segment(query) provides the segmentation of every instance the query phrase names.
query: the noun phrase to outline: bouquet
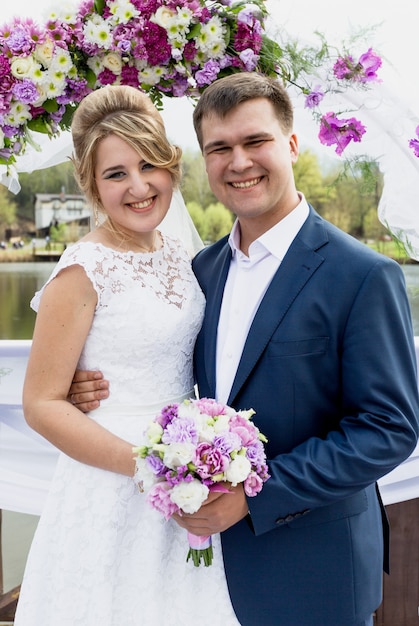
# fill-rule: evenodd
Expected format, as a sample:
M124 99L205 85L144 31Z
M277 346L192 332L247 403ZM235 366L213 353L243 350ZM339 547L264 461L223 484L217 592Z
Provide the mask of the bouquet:
M211 491L228 491L225 484L234 486L242 482L247 496L252 497L261 491L263 484L269 477L264 446L267 440L251 420L254 410L237 411L212 399L204 398L165 406L150 424L146 432L147 444L134 449L137 469L136 476L142 490L147 490L147 502L168 520L174 513L194 513L199 509ZM212 563L213 555L211 537L198 537L188 533L190 547L186 560L192 559L195 566L199 566L202 560L207 567Z

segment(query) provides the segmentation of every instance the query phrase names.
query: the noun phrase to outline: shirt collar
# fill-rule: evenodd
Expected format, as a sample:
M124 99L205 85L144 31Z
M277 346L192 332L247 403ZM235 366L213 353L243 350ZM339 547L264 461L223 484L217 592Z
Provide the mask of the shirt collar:
M302 193L298 192L300 198L300 202L290 213L252 243L249 248L249 258L255 255L266 254L267 252L282 261L292 242L307 218L309 214L309 209L307 201ZM240 228L239 221L236 219L229 237L229 244L232 250L233 256L237 255L239 257L244 256L240 249Z

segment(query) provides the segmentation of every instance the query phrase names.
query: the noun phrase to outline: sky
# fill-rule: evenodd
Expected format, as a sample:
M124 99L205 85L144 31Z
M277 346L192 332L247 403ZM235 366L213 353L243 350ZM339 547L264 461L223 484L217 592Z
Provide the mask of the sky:
M397 5L391 0L355 0L339 3L334 0L266 0L266 4L270 13L272 26L283 29L292 36L308 42L318 41L313 34L316 29L324 34L329 42L339 44L343 40L347 40L354 31L367 27L376 27L369 43L384 57L384 66L380 72L386 86L399 95L419 117L419 72L415 64L416 58L415 46L417 22L412 14L412 0L398 0ZM185 99L168 99L163 115L170 139L184 148L198 149L191 121L192 105ZM2 0L0 22L4 23L11 17L18 15L42 19L49 8L53 6L52 0Z

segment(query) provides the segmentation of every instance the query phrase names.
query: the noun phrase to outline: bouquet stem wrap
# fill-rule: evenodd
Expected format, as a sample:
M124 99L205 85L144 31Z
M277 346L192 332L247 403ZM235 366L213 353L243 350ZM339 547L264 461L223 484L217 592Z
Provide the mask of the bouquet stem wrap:
M201 562L207 567L212 564L213 556L212 540L210 536L198 536L188 532L187 535L190 548L187 556L187 560L192 559L195 567L200 566Z

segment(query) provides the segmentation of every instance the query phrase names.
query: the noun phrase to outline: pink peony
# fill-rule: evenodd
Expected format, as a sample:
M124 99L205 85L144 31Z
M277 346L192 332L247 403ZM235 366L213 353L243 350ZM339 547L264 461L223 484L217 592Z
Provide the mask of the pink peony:
M253 497L257 495L261 490L263 486L263 481L261 477L253 471L252 471L244 481L244 491L248 497Z
M178 506L171 500L169 491L171 486L164 482L159 482L152 487L148 493L146 498L148 503L155 509L161 513L165 518L167 520L175 513L179 511Z

